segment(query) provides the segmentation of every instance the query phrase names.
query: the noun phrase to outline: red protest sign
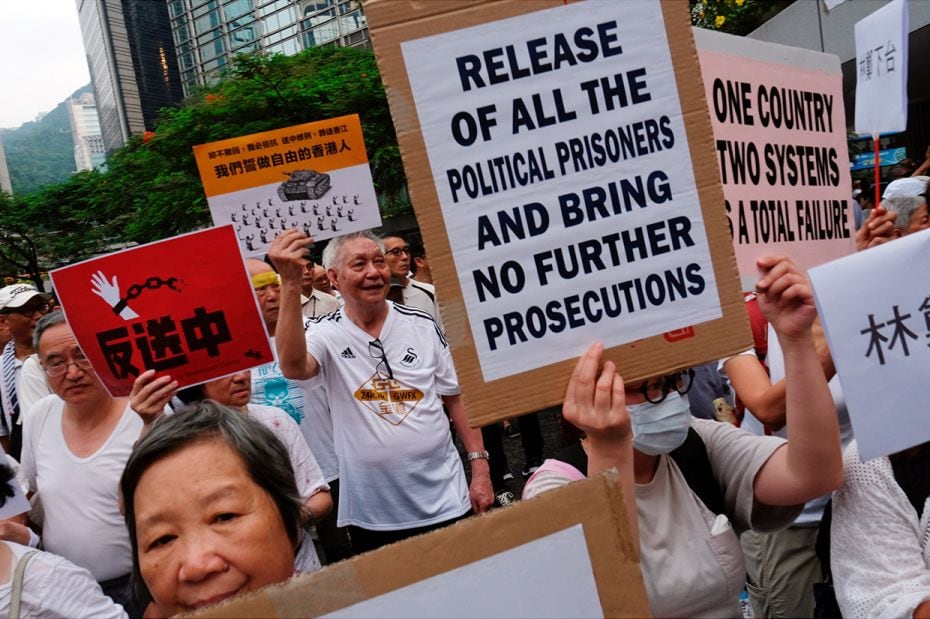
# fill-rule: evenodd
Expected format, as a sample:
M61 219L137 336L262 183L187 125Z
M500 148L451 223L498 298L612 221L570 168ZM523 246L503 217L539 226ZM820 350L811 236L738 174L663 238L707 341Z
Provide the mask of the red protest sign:
M70 325L81 348L108 391L116 397L129 395L134 378L147 369L155 369L159 375L167 374L178 380L182 388L269 362L274 357L232 226L220 226L117 252L52 271L52 280Z

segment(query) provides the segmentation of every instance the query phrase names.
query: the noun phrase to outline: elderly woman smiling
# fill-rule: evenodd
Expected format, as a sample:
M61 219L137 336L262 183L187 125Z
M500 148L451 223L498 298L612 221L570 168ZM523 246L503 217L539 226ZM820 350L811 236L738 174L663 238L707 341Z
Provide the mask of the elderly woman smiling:
M121 487L132 548L133 579L140 597L152 599L159 612L166 616L192 610L284 580L293 575L296 549L300 538L302 507L286 447L263 425L212 401L193 403L183 414L163 417L135 447L122 476Z

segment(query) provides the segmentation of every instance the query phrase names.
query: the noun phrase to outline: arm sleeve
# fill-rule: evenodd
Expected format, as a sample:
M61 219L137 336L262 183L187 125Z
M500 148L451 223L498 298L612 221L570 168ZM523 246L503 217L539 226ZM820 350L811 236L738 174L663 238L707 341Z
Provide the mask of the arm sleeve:
M461 393L456 372L449 347L445 345L440 347L438 353L438 361L435 376L435 384L437 393L441 396L457 395Z
M48 386L45 375L40 366L35 355L30 355L23 364L21 372L21 381L17 392L19 400L20 408L24 418L35 403L42 398L49 395L51 392Z
M284 412L276 409L274 423L280 426L281 431L279 435L286 444L290 457L301 499L305 500L318 492L329 489L319 466L296 422Z
M921 547L921 529L916 512L895 480L889 460L885 456L862 463L855 443L851 443L844 455L844 483L834 496L832 525L830 539L831 563L836 595L843 616L849 618L896 617L911 617L915 608L924 600L930 599L930 572ZM926 512L923 520L929 520Z
M308 353L316 360L321 370L314 376L305 380L298 381L304 389L315 389L319 388L325 384L324 374L326 372L328 359L327 348L323 339L325 336L325 331L316 324L311 322L305 325L305 340Z
M568 484L585 478L583 474L571 465L554 459L547 459L529 479L524 488L522 497L524 500L533 498L546 492L557 489Z
M803 505L781 507L765 505L757 502L754 497L754 485L755 477L774 452L786 443L784 439L772 436L754 436L727 423L695 419L693 425L705 444L714 475L723 491L728 514L736 529L740 532L750 529L765 532L778 530L791 524L803 509Z
M38 601L41 611L35 614L40 617L92 617L106 619L126 619L128 616L123 608L103 593L102 589L86 569L77 566L65 559L52 554L43 552L40 559L46 563L43 570L36 570L33 561L27 566L24 591L35 587L36 595L32 598ZM39 582L34 582L27 575L31 571L39 576Z

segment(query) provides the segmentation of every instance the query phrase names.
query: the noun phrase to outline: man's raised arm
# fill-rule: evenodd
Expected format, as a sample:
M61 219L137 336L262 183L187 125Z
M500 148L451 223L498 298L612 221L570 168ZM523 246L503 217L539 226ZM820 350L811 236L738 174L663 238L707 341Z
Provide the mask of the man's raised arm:
M304 335L301 307L301 276L303 267L302 262L312 238L297 230L292 229L283 232L275 238L269 250L269 256L279 274L281 281L279 311L275 334L276 346L281 373L287 378L301 380L311 378L319 373L319 365L316 359L308 353Z

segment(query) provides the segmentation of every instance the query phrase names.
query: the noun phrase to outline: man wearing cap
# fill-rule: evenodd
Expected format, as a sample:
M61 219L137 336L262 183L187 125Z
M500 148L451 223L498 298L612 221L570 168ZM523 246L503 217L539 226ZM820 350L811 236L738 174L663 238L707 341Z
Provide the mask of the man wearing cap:
M0 320L10 332L10 340L0 354L0 400L3 409L0 418L0 441L8 453L18 460L21 456L22 440L22 417L34 403L51 392L36 357L32 339L35 323L50 310L50 296L40 293L32 284L22 283L3 287L0 291Z

